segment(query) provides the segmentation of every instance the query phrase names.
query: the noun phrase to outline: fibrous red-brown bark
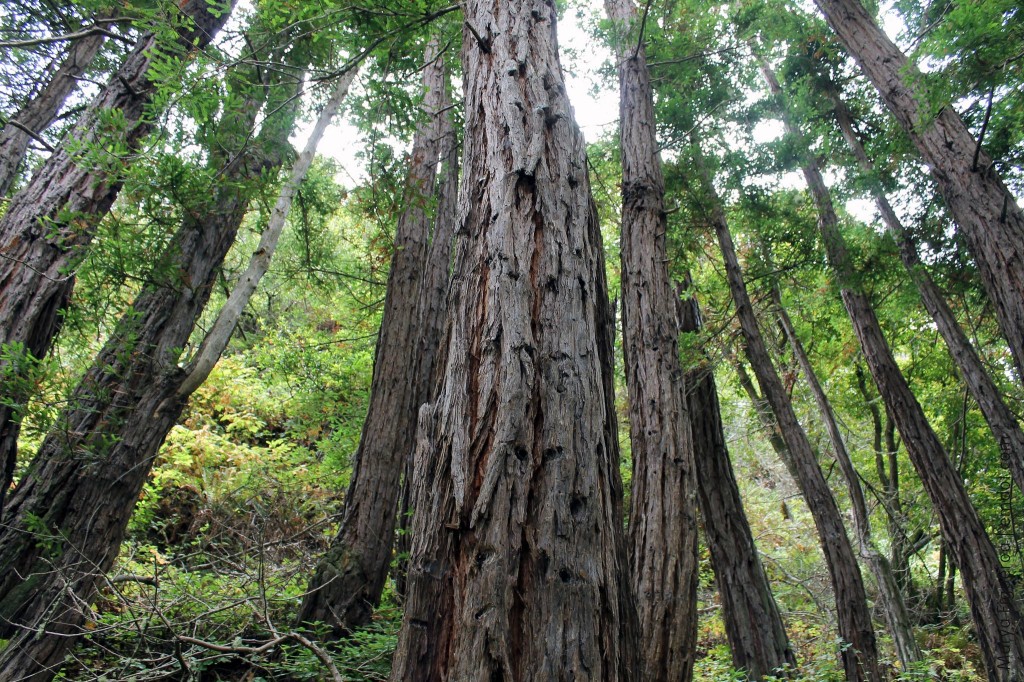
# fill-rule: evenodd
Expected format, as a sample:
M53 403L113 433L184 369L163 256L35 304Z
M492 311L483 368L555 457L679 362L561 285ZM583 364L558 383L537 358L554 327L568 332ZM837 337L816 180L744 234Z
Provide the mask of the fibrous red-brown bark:
M460 197L460 224L442 385L434 405L422 408L414 481L413 547L405 612L391 679L424 682L435 680L629 680L636 675L635 615L626 575L611 368L611 328L600 233L589 187L583 140L573 121L557 55L554 3L542 0L497 3L473 0L466 2L463 58L466 111L465 166Z
M374 366L369 409L364 425L347 496L341 529L317 567L299 611L299 622L326 622L338 633L366 624L379 601L391 562L401 477L406 462L413 456L418 407L429 399L431 369L418 370L437 354L438 333L428 333L444 321L421 317L438 313L432 309L443 295L447 272L453 219L443 204L454 199L441 196L437 223L429 206L433 198L442 153L446 147L454 153L454 142L449 114L446 69L436 41L430 42L423 77L424 98L422 104L424 121L415 134L404 202L406 207L397 222L394 248ZM457 168L447 167L447 178L454 180ZM431 224L438 225L431 239Z
M620 147L623 172L620 245L624 368L629 398L630 436L633 465L629 527L630 562L640 628L642 678L651 682L688 681L692 676L696 648L697 608L697 562L696 477L684 372L680 368L675 294L668 271L666 242L667 222L664 206L664 184L655 131L653 95L644 46L628 36L638 13L631 0L605 0L607 15L622 31L617 51L620 92Z
M1019 373L1024 379L1024 215L1015 198L1002 181L992 162L951 106L945 106L935 115L930 114L918 71L875 22L859 0L815 0L831 27L877 89L882 99L920 153L970 248L986 291L993 304L999 325L1007 341Z
M11 364L0 363L0 371L12 372L15 377L0 386L0 460L5 468L0 485L0 510L13 473L20 420L17 409L30 397L31 391L22 380L33 360L46 355L59 328L61 311L66 307L74 285L74 268L84 255L101 219L107 214L122 185L120 177L112 171L113 160L98 166L87 154L106 143L111 132L105 129L111 111L128 126L118 133L118 145L132 154L151 129L156 116L147 110L155 87L148 79L149 68L161 49L191 52L208 44L226 20L229 13L221 8L214 12L205 0L185 0L180 8L192 21L180 30L175 46L158 46L154 34L145 34L91 104L63 145L53 153L22 190L15 195L0 222L0 341L0 345L7 346Z
M868 680L872 682L885 679L877 659L877 648L861 574L837 505L825 479L806 434L797 419L788 394L774 367L760 331L744 280L723 208L705 168L699 167L702 186L710 201L710 217L716 232L725 263L728 282L746 344L745 349L765 399L774 414L779 433L790 459L788 465L797 480L815 523L832 583L836 604L839 636L850 645L843 648L840 655L847 678L851 681ZM694 144L695 159L701 160L699 146Z

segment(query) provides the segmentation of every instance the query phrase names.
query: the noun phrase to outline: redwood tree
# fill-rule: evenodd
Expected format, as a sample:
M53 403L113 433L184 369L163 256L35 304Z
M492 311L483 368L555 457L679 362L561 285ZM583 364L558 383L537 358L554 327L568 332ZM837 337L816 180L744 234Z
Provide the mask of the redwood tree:
M391 562L401 477L406 462L413 454L418 407L429 399L431 370L419 370L436 353L437 335L423 332L442 321L423 318L436 312L420 308L436 306L439 293L442 298L444 289L448 267L453 216L444 206L447 197L442 197L437 213L430 210L443 151L454 148L444 57L434 39L428 46L422 80L424 95L422 106L423 121L415 135L403 202L405 208L398 220L371 385L370 404L355 459L351 482L345 500L345 513L339 533L318 565L299 610L299 621L328 623L337 633L367 623L380 598ZM445 167L442 186L451 194L447 179L455 180L457 167ZM434 347L417 347L423 336L433 337Z
M814 0L840 40L878 90L882 99L920 153L961 231L977 264L983 285L993 304L996 317L1014 358L1020 378L1024 379L1024 215L1015 198L1002 181L992 161L952 107L948 104L931 114L918 70L879 27L859 0Z
M554 2L527 0L499 3L471 0L464 5L463 65L466 118L464 182L459 194L460 225L447 335L447 352L440 391L434 404L421 409L414 481L413 547L407 601L392 673L392 680L516 680L555 679L628 680L637 675L635 612L626 574L611 367L611 329L601 238L589 185L583 139L572 118L557 54Z
M631 0L605 0L607 14L621 30L617 53L620 94L620 147L622 168L621 253L622 318L624 367L629 399L630 436L633 465L629 527L630 562L640 628L642 678L653 682L684 681L691 680L696 649L697 607L697 565L696 476L684 373L680 367L675 293L669 276L666 244L667 220L664 203L665 188L655 131L654 102L644 45L632 34L637 12Z

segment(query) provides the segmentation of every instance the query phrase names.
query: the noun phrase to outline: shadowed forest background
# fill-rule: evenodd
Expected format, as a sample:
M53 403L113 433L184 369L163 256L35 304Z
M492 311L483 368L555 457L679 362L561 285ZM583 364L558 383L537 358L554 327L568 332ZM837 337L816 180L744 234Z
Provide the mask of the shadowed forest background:
M1024 680L1024 434L1020 425L1024 388L1024 13L1012 0L899 0L879 5L852 0L698 0L513 1L140 2L7 0L0 13L0 680L867 680ZM619 94L618 123L584 142L564 86L562 69ZM593 47L558 52L556 22L568 17Z

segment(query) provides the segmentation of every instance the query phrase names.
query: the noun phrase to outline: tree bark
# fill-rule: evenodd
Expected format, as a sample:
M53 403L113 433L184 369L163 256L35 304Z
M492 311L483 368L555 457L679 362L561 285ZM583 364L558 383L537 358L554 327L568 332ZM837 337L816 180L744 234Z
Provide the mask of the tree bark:
M922 653L915 639L909 613L890 563L878 550L872 538L868 509L859 477L847 448L830 403L788 315L781 302L777 288L774 293L778 316L794 354L808 383L829 436L839 468L846 482L851 507L854 530L857 539L861 557L866 561L874 576L879 590L879 599L902 669L907 670L922 659Z
M805 158L803 173L818 211L818 226L829 263L837 278L842 298L878 390L900 432L909 456L939 517L940 525L955 563L963 569L963 582L989 678L1000 682L1024 678L1024 629L1011 585L988 535L964 488L962 476L957 472L906 381L889 348L868 297L856 286L853 269L831 200L815 159ZM767 67L765 73L773 93L782 91ZM785 116L786 129L792 136L799 133Z
M211 151L211 167L224 169L204 213L189 212L154 272L175 274L158 277L142 291L72 395L66 410L45 438L35 458L11 497L7 520L0 532L0 634L12 639L0 655L0 679L50 680L59 670L65 653L84 629L87 608L100 580L115 560L131 513L159 448L189 397L179 389L188 381L188 371L178 365L180 349L184 347L211 292L254 190L252 181L264 170L273 171L283 162L293 126L298 83L251 83L239 106L226 107L218 141L223 145ZM255 143L247 143L261 107L269 114Z
M48 82L0 129L0 197L5 197L13 184L31 141L51 125L70 94L76 89L78 79L88 67L104 42L106 37L102 31L96 31L69 42L66 54L57 69L50 74ZM97 25L103 21L104 17L98 17Z
M83 257L99 223L108 212L123 183L111 166L98 166L83 155L90 146L108 142L107 119L114 110L128 127L118 133L120 146L132 154L152 127L155 117L148 107L155 87L147 77L150 65L161 51L191 52L207 45L226 20L229 12L213 12L205 0L184 0L181 9L193 21L180 31L175 46L159 46L154 34L145 34L89 107L64 144L52 154L24 188L15 195L0 222L0 342L13 360L0 362L0 371L6 378L0 393L0 456L4 469L0 487L0 511L2 515L4 494L10 486L17 455L17 443L21 413L32 392L26 374L35 360L46 356L60 325L60 313L66 307L74 285L74 269ZM111 163L129 163L128 157Z
M1024 216L1014 197L1002 181L994 165L951 106L945 106L935 115L930 115L918 71L873 20L859 0L814 0L843 44L878 90L884 102L911 140L928 166L951 213L959 226L978 267L982 282L993 304L997 319L1015 362L1019 379L1024 379Z
M421 436L415 467L413 554L409 572L409 591L391 679L424 682L436 680L632 680L637 674L636 618L626 568L612 380L612 336L601 237L587 175L584 142L573 121L558 62L554 3L544 0L499 3L471 0L464 5L463 67L466 108L465 169L459 203L461 220L447 331L447 353L440 392L433 406L421 408Z
M788 395L774 367L762 337L745 284L721 202L714 190L706 169L700 164L698 171L704 190L710 201L710 214L724 259L729 286L746 343L747 356L760 384L762 393L774 413L780 434L791 457L793 470L815 522L831 579L836 602L839 636L850 645L842 649L840 655L847 679L852 682L861 680L878 681L885 679L878 662L876 641L868 609L862 577L837 505L825 479L806 434L797 419ZM700 162L700 146L694 143L695 158Z
M692 678L697 636L697 484L684 374L680 366L675 294L667 268L665 190L655 130L653 95L643 44L632 35L637 13L632 0L605 0L606 11L621 33L616 44L620 90L620 143L623 174L620 242L624 368L629 399L630 435L633 464L629 534L631 570L639 620L642 679L652 682L687 682Z
M726 631L730 644L734 668L745 671L748 680L761 680L769 675L787 676L795 672L797 663L755 544L743 506L726 443L713 371L709 365L687 371L688 402L698 483L698 497L713 569L721 600ZM697 299L692 297L680 304L680 331L695 332L702 326Z
M451 144L446 71L436 40L428 46L422 86L425 92L422 106L424 119L415 135L404 200L405 209L398 221L371 386L370 406L364 424L345 504L345 515L338 535L319 562L299 610L299 622L322 622L330 625L336 635L368 623L382 593L391 563L402 471L414 448L418 407L429 399L429 378L417 375L419 354L412 351L424 337L419 307L426 285L436 297L440 284L435 280L427 281L430 251L447 269L448 257L444 237L431 244L432 213L429 206L434 195L442 146ZM419 349L434 354L436 349Z
M871 187L875 203L885 225L899 246L902 261L917 289L925 307L934 320L961 375L988 424L1000 449L1003 460L1019 489L1024 491L1024 431L1007 405L966 334L958 323L943 294L931 278L921 262L911 234L902 224L879 185L874 182ZM874 169L854 128L851 113L833 89L830 93L834 106L834 114L843 136L866 175L872 176Z

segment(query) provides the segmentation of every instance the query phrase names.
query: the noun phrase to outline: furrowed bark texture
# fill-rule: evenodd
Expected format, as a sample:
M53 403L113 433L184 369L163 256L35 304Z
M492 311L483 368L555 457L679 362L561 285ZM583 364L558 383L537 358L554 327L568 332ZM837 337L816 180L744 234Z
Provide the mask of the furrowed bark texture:
M835 457L846 483L851 507L854 530L861 555L870 568L878 586L878 598L902 668L906 671L923 658L915 639L909 613L889 561L879 552L872 539L867 505L857 472L850 456L830 403L786 311L782 306L780 297L776 288L775 297L779 319L792 349L811 390L832 444Z
M497 3L469 0L465 5L463 57L466 118L464 182L460 191L460 226L442 385L435 405L421 409L421 438L415 462L413 548L405 612L391 679L426 681L630 680L637 674L635 616L626 570L611 369L612 322L607 297L601 238L588 182L583 139L572 118L557 55L554 5L542 0Z
M792 469L798 481L815 523L831 579L836 605L839 636L851 646L843 648L840 655L847 679L853 681L867 680L871 682L884 680L877 658L877 648L861 574L837 505L825 479L806 434L797 419L788 395L774 367L760 332L721 204L706 170L700 167L701 180L711 204L710 212L725 263L727 279L745 340L748 359L761 387L762 394L774 413L779 431L792 460ZM700 159L700 149L695 145L696 158Z
M940 526L961 575L989 678L1000 682L1024 679L1024 629L1012 586L998 558L998 554L965 490L962 477L956 470L894 359L869 299L855 284L855 276L829 192L815 160L806 159L802 170L818 211L818 225L829 263L837 277L843 302L878 390L903 439L908 454L939 517ZM779 93L778 83L766 68L765 73L773 92ZM787 120L786 127L791 136L799 132Z
M131 155L151 129L155 116L148 106L155 87L146 76L160 49L187 52L206 46L227 19L228 11L214 16L205 0L185 0L181 10L193 20L181 30L176 45L158 47L152 33L142 37L116 73L95 98L67 140L33 176L28 185L16 194L0 222L0 345L16 346L18 358L10 368L0 362L0 371L15 375L0 388L0 459L5 467L0 485L0 514L4 495L11 482L16 461L20 417L12 406L24 404L32 393L21 379L34 359L47 355L60 324L60 313L67 304L74 285L74 269L86 251L98 225L113 203L123 183L113 167L131 162L127 158L104 160L110 165L100 165L85 155L90 147L104 144L111 132L105 129L105 115L116 110L128 128L117 132L119 144Z
M617 52L620 93L620 142L622 166L621 263L623 350L628 395L633 465L629 536L631 570L639 620L642 678L651 682L686 682L692 678L697 636L697 561L696 476L684 374L680 366L675 292L668 273L663 178L656 137L653 98L645 51L629 31L638 14L631 0L605 0L606 13L623 30Z
M814 0L831 27L877 89L886 105L915 145L931 172L976 261L983 284L993 304L997 319L1013 356L1020 378L1024 379L1024 213L998 174L991 159L984 152L951 106L945 106L932 118L929 113L917 70L874 21L859 0Z
M784 676L795 671L797 663L756 547L743 505L726 444L714 375L710 366L696 368L687 372L688 400L698 483L699 502L712 564L722 604L723 615L734 667L745 671L749 680L760 680L769 675ZM680 331L697 332L701 325L697 300L692 297L680 304Z
M12 186L34 135L38 135L51 125L70 94L77 88L78 79L90 64L107 37L101 32L97 31L69 43L67 51L61 63L41 90L16 113L0 132L0 197L4 197Z
M873 183L872 193L883 222L899 246L902 261L916 286L925 308L933 318L964 381L978 405L998 444L1004 461L1019 489L1024 491L1024 431L1009 408L966 334L958 323L942 292L934 282L921 262L911 234L902 224L880 186ZM852 117L844 102L832 91L835 118L847 143L861 167L869 177L873 174L873 167L854 129Z
M446 70L435 41L428 47L422 85L425 92L422 107L425 118L415 135L405 195L405 208L398 221L371 386L370 402L345 502L345 513L339 534L318 564L299 611L299 622L325 622L338 634L369 622L374 607L378 604L390 566L403 467L414 450L418 407L429 399L427 382L417 380L418 346L422 332L419 305L430 251L432 215L429 205L433 199L440 155L451 126L447 112Z
M283 162L294 114L289 98L297 93L297 82L291 86L259 87L237 107L232 107L222 154L212 152L211 165L224 171L204 211L190 211L155 272L158 281L142 291L70 398L68 407L51 430L10 499L7 521L0 529L0 635L12 639L0 655L0 679L47 681L57 673L66 652L84 630L86 607L117 555L128 521L161 443L179 416L188 396L177 390L188 376L176 363L207 300L248 205L252 185L246 183L263 170L274 170ZM279 112L264 122L260 135L248 150L244 145L267 92L273 95L265 110Z

